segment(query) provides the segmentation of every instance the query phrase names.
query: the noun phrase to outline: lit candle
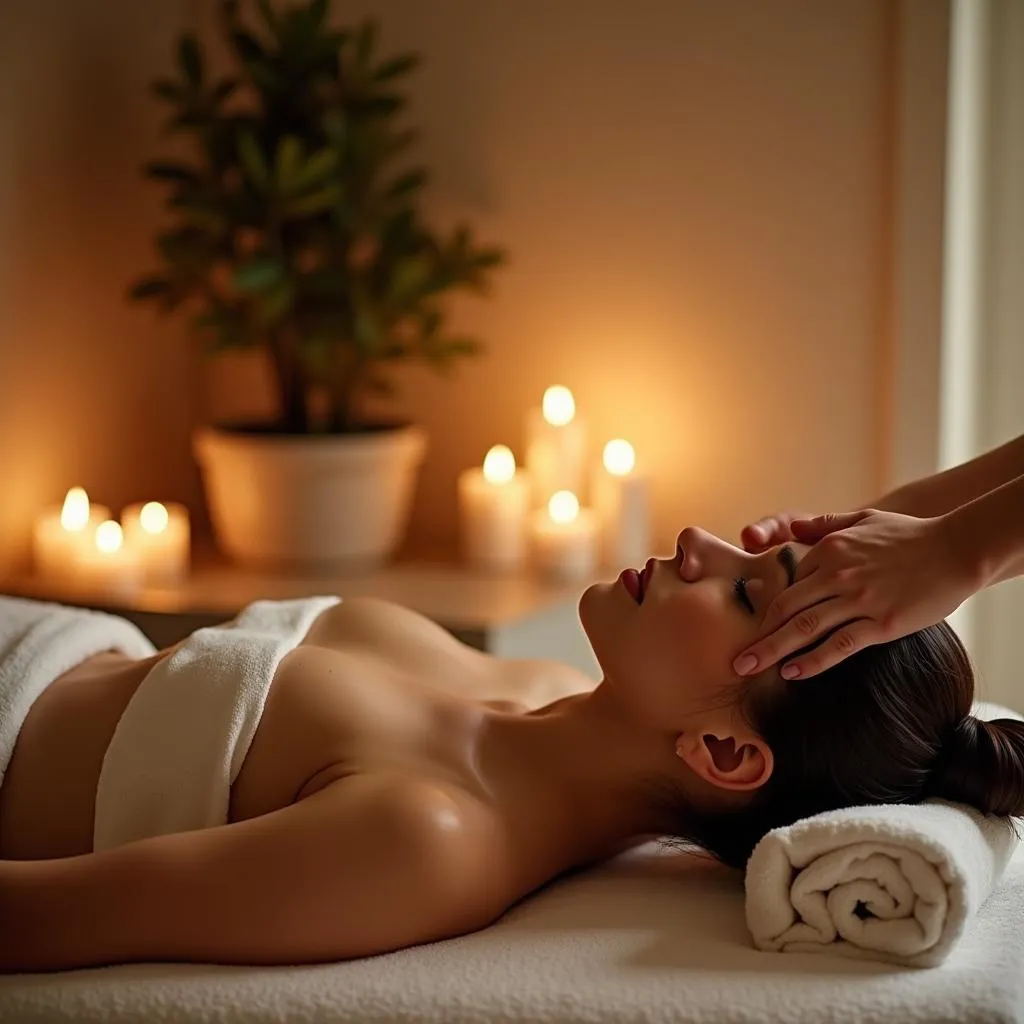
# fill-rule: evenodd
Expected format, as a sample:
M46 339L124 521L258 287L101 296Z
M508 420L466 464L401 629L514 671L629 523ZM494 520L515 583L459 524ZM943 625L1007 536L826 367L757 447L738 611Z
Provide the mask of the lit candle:
M141 582L141 566L136 552L124 544L123 532L120 523L109 519L97 527L91 545L80 550L77 556L78 579L91 589L124 596L133 592Z
M603 463L594 480L594 505L600 521L602 557L603 565L616 568L641 566L650 554L650 485L648 477L637 470L634 448L626 440L618 439L607 442L603 452Z
M549 501L547 508L534 511L532 521L532 534L536 564L544 575L563 582L579 581L589 576L595 570L597 545L597 521L591 509L581 509L576 495L569 490L556 492Z
M527 471L532 484L533 507L544 509L555 491L566 490L580 495L583 486L586 463L586 425L576 413L575 401L572 392L564 386L552 386L545 391L541 409L531 409L527 415Z
M67 493L62 508L45 509L35 521L33 529L33 558L37 573L54 577L68 577L75 573L77 554L91 545L97 526L110 516L110 510L104 506L91 504L85 489L73 486Z
M529 505L529 487L525 474L517 472L514 455L508 447L500 445L490 448L481 468L466 469L459 477L459 508L462 525L463 548L467 561L478 568L501 572L513 571L521 566L526 553L525 520Z
M188 513L183 505L172 503L165 504L154 501L127 506L122 515L125 544L134 551L139 561L146 582L158 585L178 582L189 572L190 528Z

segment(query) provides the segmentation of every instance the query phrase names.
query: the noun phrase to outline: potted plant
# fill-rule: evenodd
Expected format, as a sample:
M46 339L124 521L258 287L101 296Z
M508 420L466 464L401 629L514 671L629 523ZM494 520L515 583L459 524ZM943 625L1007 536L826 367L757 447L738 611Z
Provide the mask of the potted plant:
M427 173L402 159L415 135L397 123L406 101L399 84L419 62L412 52L378 60L374 21L347 30L331 23L328 0L306 0L277 9L267 0L258 0L255 25L247 26L233 0L221 3L220 22L235 69L231 77L214 75L195 35L185 33L178 43L176 77L155 80L152 91L169 107L168 132L184 137L189 157L151 161L144 172L167 189L166 208L173 222L155 239L162 269L133 283L130 298L154 302L161 311L188 310L191 326L217 349L259 347L266 353L275 380L279 414L274 423L228 423L198 431L195 443L217 539L228 554L248 562L371 564L388 556L401 538L426 440L422 429L399 420L373 420L366 409L366 396L389 392L388 367L399 360L422 359L442 370L480 349L477 340L450 332L440 299L454 288L485 290L504 253L478 244L465 226L442 235L428 228L417 209Z

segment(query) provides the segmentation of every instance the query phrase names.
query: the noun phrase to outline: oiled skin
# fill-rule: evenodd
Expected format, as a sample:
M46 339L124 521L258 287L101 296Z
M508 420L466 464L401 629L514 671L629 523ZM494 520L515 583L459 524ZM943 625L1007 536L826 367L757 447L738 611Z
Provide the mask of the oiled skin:
M0 946L0 966L5 970L40 970L141 959L181 959L252 963L298 962L364 955L481 927L523 895L570 865L564 837L542 838L543 828L530 829L527 795L492 784L506 768L498 764L486 783L474 761L474 739L487 716L523 714L596 685L577 671L549 661L502 661L468 648L419 615L381 601L353 599L325 611L276 672L258 731L232 790L229 826L132 843L117 850L91 853L96 785L104 753L127 702L154 663L168 651L138 662L113 652L96 656L57 679L34 706L22 730L0 794ZM239 865L257 866L265 858L259 887L281 882L279 902L260 908L240 879ZM184 923L178 911L194 905L199 919ZM88 934L74 922L92 912Z

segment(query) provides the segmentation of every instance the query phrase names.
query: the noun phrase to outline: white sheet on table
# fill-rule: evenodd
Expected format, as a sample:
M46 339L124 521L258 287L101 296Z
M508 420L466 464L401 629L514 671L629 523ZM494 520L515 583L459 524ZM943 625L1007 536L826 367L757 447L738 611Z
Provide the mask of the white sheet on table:
M724 1019L732 1024L779 1019L795 1024L855 1020L862 1024L903 1021L1024 1022L1024 856L1019 854L944 966L925 971L819 955L764 953L753 948L745 925L742 875L710 863L645 847L591 872L563 880L512 909L498 924L474 935L365 960L317 967L258 969L177 965L138 965L64 974L0 978L0 1021L26 1024L147 1022L153 1024L414 1024L466 1024L480 1022L703 1024Z

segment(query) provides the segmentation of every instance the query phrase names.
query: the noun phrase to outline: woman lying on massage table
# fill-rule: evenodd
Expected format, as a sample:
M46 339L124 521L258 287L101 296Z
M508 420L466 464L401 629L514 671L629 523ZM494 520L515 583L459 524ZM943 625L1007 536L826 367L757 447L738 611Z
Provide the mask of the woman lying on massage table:
M579 613L605 677L599 685L558 663L500 660L467 648L418 614L371 599L305 607L261 605L224 628L200 631L177 648L144 658L97 652L50 683L26 713L0 795L0 970L51 970L143 960L287 965L365 956L478 930L543 883L653 836L676 835L739 867L766 831L828 808L876 802L916 802L933 795L966 802L996 815L1024 814L1024 722L981 722L970 715L975 684L966 654L944 622L859 652L815 679L786 681L775 668L741 679L731 667L736 654L758 639L766 609L792 584L808 548L793 542L751 554L692 527L680 533L675 555L586 590ZM253 736L236 724L219 727L215 699L227 682L254 715ZM934 551L952 567L989 564L992 537ZM173 817L196 778L209 788L213 816ZM84 615L10 600L10 616ZM296 633L280 663L267 656L287 619ZM173 835L139 821L166 811L177 824ZM197 762L226 766L222 779L194 768ZM942 536L958 536L954 511ZM0 691L0 717L12 707ZM0 599L0 638L7 608Z

